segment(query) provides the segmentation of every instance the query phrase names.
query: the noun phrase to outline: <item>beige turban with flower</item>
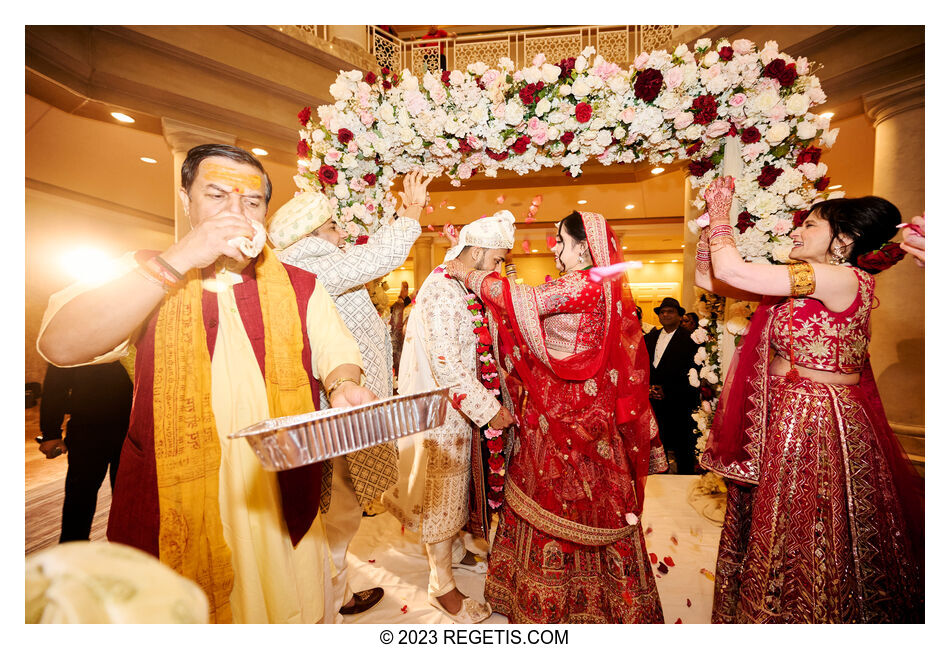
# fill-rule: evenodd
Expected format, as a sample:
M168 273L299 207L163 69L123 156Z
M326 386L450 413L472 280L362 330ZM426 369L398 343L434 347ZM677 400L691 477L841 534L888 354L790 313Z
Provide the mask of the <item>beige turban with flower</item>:
M510 249L514 246L515 232L515 218L509 210L501 210L489 217L481 218L463 227L460 232L458 244L448 250L443 263L456 258L466 246L471 246L489 249Z
M297 195L277 210L270 218L267 228L267 235L276 250L282 250L303 238L333 218L328 199L323 193L308 191Z

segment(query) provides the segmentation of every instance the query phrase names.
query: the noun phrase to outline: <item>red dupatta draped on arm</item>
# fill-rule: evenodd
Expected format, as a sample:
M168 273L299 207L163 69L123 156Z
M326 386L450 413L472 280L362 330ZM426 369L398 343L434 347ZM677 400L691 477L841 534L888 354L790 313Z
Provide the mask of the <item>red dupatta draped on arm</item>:
M648 398L649 362L632 296L619 277L596 284L586 271L578 271L538 288L520 286L495 274L470 274L470 288L480 294L489 311L497 351L523 440L527 430L541 440L537 449L522 449L523 460L512 461L505 490L508 502L524 516L527 507L538 527L559 537L590 545L608 543L627 534L642 510L645 480L650 469L665 470L665 460ZM575 330L568 333L585 338L583 350L559 360L547 352L545 318L589 309L598 300L603 300L603 322L582 332ZM600 214L582 214L592 258L598 266L623 261L618 239ZM566 327L560 327L559 335L564 337ZM589 334L599 329L599 338Z

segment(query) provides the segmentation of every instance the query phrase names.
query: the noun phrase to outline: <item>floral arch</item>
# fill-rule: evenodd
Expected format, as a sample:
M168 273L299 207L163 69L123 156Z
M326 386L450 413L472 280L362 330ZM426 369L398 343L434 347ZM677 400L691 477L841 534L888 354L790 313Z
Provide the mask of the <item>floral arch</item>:
M301 190L326 192L337 219L352 240L392 216L396 206L389 189L395 176L420 166L429 175L447 175L454 186L480 172L493 178L501 168L524 174L557 165L575 177L593 160L603 164L689 160L688 171L693 189L703 189L721 172L736 176L736 246L747 260L766 263L785 259L791 246L789 233L814 202L843 195L828 192L827 166L820 161L822 149L832 146L839 131L809 109L826 101L812 62L781 53L773 40L758 49L752 42L702 39L693 46L640 54L627 70L601 58L592 47L554 66L539 54L529 66L516 71L511 59L501 59L494 69L483 63L471 63L465 71L426 72L421 80L408 71L342 72L329 89L336 103L319 107L316 120L308 107L302 111L296 183ZM720 350L727 335L716 323L723 318L748 318L748 304L726 306L713 295L701 301L710 306L701 338L703 406L694 416L705 438L718 391ZM693 204L702 212L705 204L700 193ZM741 324L729 327L731 335L742 333Z

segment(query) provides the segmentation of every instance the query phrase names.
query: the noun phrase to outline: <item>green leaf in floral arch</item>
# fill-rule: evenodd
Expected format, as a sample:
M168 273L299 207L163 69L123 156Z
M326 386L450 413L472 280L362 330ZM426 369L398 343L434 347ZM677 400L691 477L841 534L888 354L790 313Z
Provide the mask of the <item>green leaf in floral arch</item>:
M777 159L785 157L790 151L790 147L787 143L783 143L769 150L770 155L771 155Z

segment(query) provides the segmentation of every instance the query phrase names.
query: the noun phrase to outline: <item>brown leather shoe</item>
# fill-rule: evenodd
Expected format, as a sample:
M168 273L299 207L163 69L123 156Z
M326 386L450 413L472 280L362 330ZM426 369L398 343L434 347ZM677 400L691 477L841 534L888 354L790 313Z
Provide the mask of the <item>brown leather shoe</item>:
M382 598L384 594L383 588L379 587L357 592L353 594L354 603L348 606L344 605L338 612L343 615L353 615L362 613L368 610L377 604Z

